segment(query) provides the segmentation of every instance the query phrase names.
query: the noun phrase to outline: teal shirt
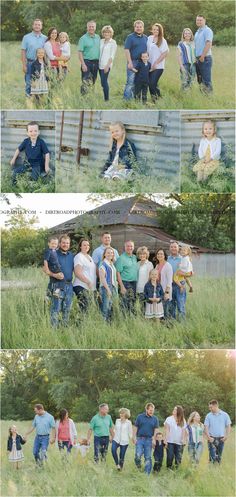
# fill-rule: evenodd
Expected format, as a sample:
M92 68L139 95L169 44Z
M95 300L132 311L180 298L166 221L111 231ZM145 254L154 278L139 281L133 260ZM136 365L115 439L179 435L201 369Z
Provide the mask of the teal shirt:
M47 412L45 412L42 416L36 415L34 419L32 424L35 429L36 427L36 431L37 435L46 435L50 434L51 429L56 427L55 426L55 421L52 415Z
M138 265L136 256L134 255L129 256L125 251L124 253L119 256L115 264L116 270L120 273L122 281L127 281L129 282L138 280Z
M78 45L78 51L84 52L83 53L83 55L84 59L93 60L98 60L100 56L100 36L96 34L93 36L91 36L87 33L80 38Z
M100 437L105 436L109 436L110 434L110 429L113 425L112 420L110 415L108 414L105 416L101 416L99 413L94 416L90 422L90 427L93 431L95 436L99 436Z

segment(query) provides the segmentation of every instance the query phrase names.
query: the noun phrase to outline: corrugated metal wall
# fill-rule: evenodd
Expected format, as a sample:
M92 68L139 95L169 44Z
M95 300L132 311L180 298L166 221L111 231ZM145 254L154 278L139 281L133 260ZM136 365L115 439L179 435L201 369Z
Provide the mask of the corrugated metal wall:
M134 142L137 149L139 159L153 164L153 170L161 170L168 176L176 175L179 169L180 153L180 131L179 112L169 111L85 111L82 141L81 146L89 149L89 153L88 158L81 157L81 164L91 163L97 161L102 164L105 160L108 154L110 143L109 123L119 120L127 125L127 135L130 140ZM73 150L62 153L61 158L62 162L67 163L75 163L78 144L78 128L80 116L80 112L76 111L65 111L64 116L64 124L62 145L73 148ZM57 158L58 158L62 112L56 112L56 136Z
M198 256L193 256L192 260L194 271L196 274L196 276L206 277L209 276L214 278L223 277L229 277L234 278L235 270L235 258L234 254L201 254Z
M51 164L54 163L55 157L55 111L29 111L1 111L1 136L2 156L2 160L11 158L18 145L27 137L26 130L26 124L32 121L38 121L40 128L40 135L42 139L44 139L48 146L51 156Z
M220 137L224 144L232 146L232 151L235 155L235 130L234 111L181 111L181 152L184 153L191 152L193 144L195 144L197 149L202 135L201 131L203 122L208 119L212 119L216 122L217 126L217 136Z

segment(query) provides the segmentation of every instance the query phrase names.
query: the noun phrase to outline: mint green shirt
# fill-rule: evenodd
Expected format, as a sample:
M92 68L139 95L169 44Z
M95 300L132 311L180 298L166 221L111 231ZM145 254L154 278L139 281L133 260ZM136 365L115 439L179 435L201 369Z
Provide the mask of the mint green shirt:
M126 252L123 252L118 258L115 264L117 271L120 273L122 281L127 281L129 282L138 280L138 265L136 256L134 255L129 256Z
M91 419L90 423L90 427L93 431L95 436L100 436L98 437L107 436L111 435L109 430L113 425L112 420L110 415L108 413L106 416L102 416L98 413Z
M85 33L79 40L78 47L78 51L83 52L83 55L84 59L93 60L98 60L100 56L100 36L96 34L95 33L93 37L87 33Z

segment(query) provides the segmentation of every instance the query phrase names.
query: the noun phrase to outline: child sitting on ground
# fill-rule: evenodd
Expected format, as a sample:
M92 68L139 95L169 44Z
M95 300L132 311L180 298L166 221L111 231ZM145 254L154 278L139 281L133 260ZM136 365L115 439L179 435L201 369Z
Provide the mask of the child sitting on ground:
M148 60L149 56L147 52L143 52L140 57L140 60L134 69L132 70L136 73L134 82L135 88L134 93L135 99L140 100L142 97L142 103L145 104L147 103L147 93L149 85L149 75L151 68L151 64Z
M44 140L39 137L40 132L38 123L32 120L27 126L27 132L28 138L24 139L23 141L16 150L10 163L14 168L12 174L12 181L14 186L17 181L17 175L25 173L28 169L30 165L32 169L31 175L31 179L35 181L38 180L39 176L46 173L47 175L49 172L49 166L50 154L47 146ZM21 151L25 151L26 161L21 165L15 166L15 163Z
M164 297L164 293L161 285L159 282L159 274L158 270L154 269L150 271L149 277L149 281L145 284L144 289L144 295L146 303L145 310L145 318L154 318L159 319L164 318L164 313L162 301Z
M193 170L197 175L197 180L198 182L207 180L209 176L213 174L217 170L219 166L219 161L221 153L221 139L216 136L216 125L214 121L210 120L203 123L202 130L202 138L200 141L199 150L198 148L199 161L193 166Z
M188 246L182 246L180 249L181 261L176 272L175 273L173 279L180 289L182 293L184 289L184 285L180 282L183 282L185 280L189 288L190 293L194 292L193 291L192 283L189 279L193 274L193 268L191 260L191 253L192 255L191 248Z
M48 248L45 250L44 255L44 267L46 274L49 271L56 274L60 272L62 276L63 275L57 256L58 240L57 238L52 236L48 240ZM61 282L59 279L58 283L53 283L53 284L49 282L46 296L46 300L50 299L51 295L52 295L59 298L60 292Z
M133 171L133 167L136 162L136 149L133 143L129 141L126 137L126 132L125 127L123 123L118 121L110 124L110 128L112 144L109 154L103 169L101 175L104 179L113 179L111 180L128 179L132 175Z
M162 433L161 432L157 432L156 437L156 442L155 447L153 453L154 459L155 463L154 461L153 471L155 472L159 472L161 469L163 461L164 455L164 449L166 448L166 444L164 442L164 438Z

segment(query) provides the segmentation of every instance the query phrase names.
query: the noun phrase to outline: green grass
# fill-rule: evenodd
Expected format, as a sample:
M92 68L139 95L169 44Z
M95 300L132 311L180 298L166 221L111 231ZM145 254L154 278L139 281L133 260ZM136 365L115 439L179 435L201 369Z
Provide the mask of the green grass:
M36 181L31 180L30 173L28 171L21 175L18 175L16 185L12 185L12 169L8 162L3 161L1 165L1 191L5 193L39 193L51 193L55 192L55 179L53 173L45 177L41 177Z
M93 462L93 447L89 451L84 460L74 450L68 463L62 462L58 449L54 445L49 448L47 465L42 469L36 469L32 455L33 433L24 446L24 454L25 460L19 471L13 470L7 458L7 454L5 450L8 428L13 422L9 421L2 421L2 427L3 438L2 465L3 482L1 496L17 497L22 496L26 497L35 496L107 496L159 496L173 497L177 496L226 497L234 496L235 484L234 461L234 439L233 432L225 445L221 466L211 466L208 462L207 444L205 443L204 451L199 465L196 469L190 465L186 447L184 451L182 464L177 471L167 471L164 460L163 468L158 475L152 474L148 477L141 471L137 470L134 464L134 447L131 442L127 451L123 473L117 473L109 448L106 464L95 466ZM31 422L16 421L19 434L24 434ZM81 423L77 426L79 436L86 434L87 424Z
M80 70L76 46L73 44L71 60L69 66L69 73L63 86L59 85L47 105L42 104L41 108L60 109L116 109L129 108L136 109L140 108L159 109L235 109L234 83L235 79L234 54L234 47L213 47L213 79L214 93L210 98L201 94L197 82L189 92L183 93L180 89L180 80L175 47L170 47L170 52L167 59L165 71L160 81L160 87L163 97L155 104L151 103L149 96L146 107L134 101L126 103L123 99L123 93L126 77L126 66L123 48L119 47L113 68L109 77L111 91L109 101L105 103L99 79L96 85L87 96L82 98L80 94ZM20 43L4 42L2 46L2 58L1 62L2 74L2 103L1 108L12 109L33 108L31 101L25 99L24 92L24 77L20 60Z
M91 163L86 165L81 165L79 166L75 163L59 163L57 164L56 183L56 193L71 192L91 192L95 191L98 193L115 193L119 194L124 193L143 193L159 191L164 193L173 192L179 192L180 188L179 183L179 174L169 176L165 176L164 172L160 169L156 169L154 174L152 174L149 167L142 173L136 172L130 180L117 180L119 181L106 180L100 177L103 164L93 163L91 168Z
M232 157L225 163L221 161L219 167L205 182L198 182L196 174L193 171L193 165L199 160L195 157L193 157L189 154L182 154L181 175L181 192L186 193L186 192L197 193L211 192L220 193L230 193L235 191L235 174L234 161Z
M22 280L33 281L38 287L31 290L10 290L2 291L2 348L77 348L81 349L132 348L234 348L234 285L233 278L224 278L218 279L193 277L194 293L188 294L186 307L187 313L186 321L181 323L176 321L172 327L168 328L158 322L147 321L141 315L124 318L117 305L114 314L114 320L110 326L104 322L99 310L93 304L90 310L85 316L81 316L78 309L76 298L74 297L69 327L56 330L51 329L48 308L44 306L44 297L47 285L47 278L40 269L30 267L26 268L2 269L2 280Z

